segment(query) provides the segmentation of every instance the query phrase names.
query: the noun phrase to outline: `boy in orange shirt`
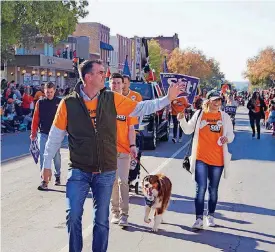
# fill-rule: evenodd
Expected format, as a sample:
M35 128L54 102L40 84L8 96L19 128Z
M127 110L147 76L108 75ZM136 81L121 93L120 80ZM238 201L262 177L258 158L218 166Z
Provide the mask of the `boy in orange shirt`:
M171 111L173 123L174 126L173 131L173 136L172 140L174 144L175 143L177 142L178 122L177 117L178 113L180 113L184 111L189 105L187 100L185 97L182 97L178 98L171 103L171 105L172 113ZM179 128L179 143L183 142L182 141L182 134L183 132L180 126Z
M135 132L134 125L139 123L137 117L130 117L123 115L117 115L117 153L118 151L117 164L118 168L115 182L114 182L112 195L111 199L111 203L112 207L111 210L113 215L110 223L117 224L121 226L128 226L129 199L129 186L128 181L130 166L131 156L135 157L137 156L136 141L136 136ZM124 85L124 79L121 75L117 73L113 73L110 79L110 87L111 91L116 92L122 94L122 89Z
M123 87L122 92L123 95L131 99L131 100L139 102L142 101L142 97L139 93L134 91L130 89L130 77L127 75L123 75L124 83Z

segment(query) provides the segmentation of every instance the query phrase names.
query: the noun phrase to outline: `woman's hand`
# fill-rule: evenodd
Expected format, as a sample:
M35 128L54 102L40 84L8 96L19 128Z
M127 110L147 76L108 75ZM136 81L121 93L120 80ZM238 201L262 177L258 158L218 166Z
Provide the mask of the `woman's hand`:
M180 112L182 113L178 113L177 118L178 122L179 121L184 118L185 115L184 112Z

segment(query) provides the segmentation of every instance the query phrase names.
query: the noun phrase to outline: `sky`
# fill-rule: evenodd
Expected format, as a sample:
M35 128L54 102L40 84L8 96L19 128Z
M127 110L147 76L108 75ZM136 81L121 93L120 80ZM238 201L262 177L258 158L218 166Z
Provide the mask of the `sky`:
M181 50L190 47L195 47L201 50L209 57L214 57L220 64L221 71L225 73L225 78L231 81L244 81L243 73L246 68L246 63L247 59L258 54L260 50L267 46L271 46L275 47L275 1L196 1L172 0L168 1L160 0L130 0L126 1L110 0L89 0L89 15L79 22L98 22L107 26L111 29L110 34L113 35L119 34L126 37L141 36L146 36L151 37L163 35L164 36L172 36L178 32Z

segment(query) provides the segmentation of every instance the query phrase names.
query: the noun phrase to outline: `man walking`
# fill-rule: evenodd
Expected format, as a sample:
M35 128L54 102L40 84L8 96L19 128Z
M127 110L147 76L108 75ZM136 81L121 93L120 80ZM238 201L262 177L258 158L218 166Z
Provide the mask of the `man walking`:
M177 97L183 85L175 84L171 85L167 96L163 98L138 103L119 94L111 91L106 90L104 85L105 79L105 69L100 60L86 61L80 65L79 72L82 81L77 84L73 92L64 98L60 104L52 127L49 136L44 154L43 175L44 180L47 184L51 177L51 161L59 148L67 131L69 136L70 166L66 187L67 209L67 228L69 235L69 252L81 252L83 247L82 228L83 205L91 188L92 193L94 211L93 238L92 250L95 252L106 252L108 247L109 227L109 205L116 174L117 166L117 115L122 115L134 117L150 114L161 109L166 106Z
M138 119L135 117L130 117L123 115L117 115L117 153L118 151L117 160L117 170L116 179L113 186L113 190L111 200L112 210L112 216L111 223L116 224L123 227L128 226L129 198L129 186L128 182L130 166L131 156L135 157L137 156L136 141L136 135L134 125L138 124ZM118 73L112 73L110 80L110 90L122 94L122 89L124 84L124 80L122 75Z
M52 124L59 104L61 99L55 96L55 90L56 92L55 86L51 81L44 86L44 91L45 97L41 97L37 102L35 107L33 119L31 127L31 135L30 137L33 142L36 139L38 130L39 129L38 137L38 141L40 152L40 170L42 170L43 163L44 159L44 153L45 147ZM60 182L61 168L61 159L60 150L59 148L53 158L54 163L55 167L55 185L60 185L61 181ZM38 190L48 190L48 182L42 180Z

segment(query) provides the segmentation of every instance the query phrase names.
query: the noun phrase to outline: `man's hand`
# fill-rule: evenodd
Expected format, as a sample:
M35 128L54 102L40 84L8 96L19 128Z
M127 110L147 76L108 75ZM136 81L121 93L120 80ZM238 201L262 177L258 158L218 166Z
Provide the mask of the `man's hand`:
M180 93L182 92L181 90L184 86L184 85L178 82L178 83L171 84L169 87L168 92L168 99L171 101L175 100Z
M222 136L221 138L220 136L220 140L221 144L225 144L228 143L228 138L226 136Z
M184 111L179 113L178 112L177 119L179 121L184 118L185 114L184 115Z
M30 136L31 141L34 141L36 139L36 135L32 134Z
M52 170L51 169L43 168L42 172L41 170L43 182L44 180L47 184L50 180L51 181L52 174Z
M136 146L132 146L130 149L130 150L131 157L132 155L135 159L137 156L137 150Z

